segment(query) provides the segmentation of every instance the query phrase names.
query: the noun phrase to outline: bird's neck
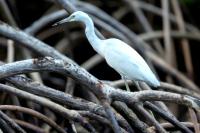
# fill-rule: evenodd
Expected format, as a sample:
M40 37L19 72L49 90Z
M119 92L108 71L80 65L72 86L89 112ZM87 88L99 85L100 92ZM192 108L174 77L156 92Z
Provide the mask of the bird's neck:
M89 42L92 46L94 49L95 50L101 55L103 54L103 45L102 41L104 40L102 40L98 37L97 36L95 33L95 30L93 22L89 17L88 19L84 19L85 23L84 21L86 27L85 29L85 33L87 38Z

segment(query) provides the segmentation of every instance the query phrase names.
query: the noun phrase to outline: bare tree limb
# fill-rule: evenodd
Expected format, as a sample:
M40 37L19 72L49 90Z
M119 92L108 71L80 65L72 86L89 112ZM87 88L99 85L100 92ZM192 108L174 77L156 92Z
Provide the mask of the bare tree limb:
M27 108L19 106L11 105L0 105L0 110L6 110L6 111L8 110L17 111L31 115L40 119L47 123L53 127L58 131L62 133L66 133L66 131L64 130L58 125L53 121L44 115L38 112L37 112L34 110Z
M58 104L51 102L51 101L41 97L25 92L9 86L2 84L0 84L0 90L3 91L8 92L21 97L32 101L43 105L57 112L58 112L66 118L72 120L79 122L80 124L88 130L92 132L95 132L95 129L81 116L78 112L71 110L67 109L63 107Z
M1 111L0 112L0 117L11 127L17 132L22 133L27 133L18 125L9 117Z
M114 100L117 100L132 104L136 102L143 101L152 100L173 102L197 109L197 110L200 109L200 101L197 99L189 96L178 94L166 92L149 90L140 92L127 92L119 89L111 88L113 87L107 85L100 82L100 84L97 84L107 96ZM36 71L54 71L62 74L67 76L71 76L77 74L82 74L84 75L86 73L80 73L79 69L75 67L75 66L58 59L54 59L49 57L44 57L46 58L35 59L31 59L7 64L0 66L0 78L4 78L15 75L23 73L31 72ZM77 78L73 77L71 77L76 79L74 80L78 80ZM77 73L72 73L75 71Z

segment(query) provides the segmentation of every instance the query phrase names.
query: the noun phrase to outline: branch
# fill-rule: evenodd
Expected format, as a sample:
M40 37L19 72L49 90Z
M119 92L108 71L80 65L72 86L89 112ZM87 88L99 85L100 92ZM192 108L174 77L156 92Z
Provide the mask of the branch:
M39 127L28 122L22 121L23 120L14 119L15 122L23 127L28 128L26 129L31 129L33 131L38 133L42 133L46 131L45 130Z
M58 102L75 109L82 110L87 110L93 113L106 117L106 114L102 106L100 105L98 105L92 102L87 101L83 99L77 98L75 98L68 94L54 89L43 85L41 83L32 81L31 79L21 76L13 76L15 77L11 77L4 79L8 82L12 84L18 88L31 93L34 94L44 97L49 98L53 100ZM126 129L131 129L130 125L118 114L115 113L116 117L117 120L122 127Z
M39 119L40 119L48 124L54 128L59 132L62 133L66 133L66 131L64 130L58 125L53 121L44 115L34 110L27 108L19 106L11 105L0 105L0 110L4 110L8 111L6 110L25 113L33 116L38 118Z
M88 130L92 132L95 132L95 129L81 116L78 112L71 110L67 109L63 107L58 104L54 103L51 101L41 97L25 92L17 89L13 87L8 86L3 84L0 84L0 90L6 92L13 94L18 96L32 101L42 105L51 109L61 114L62 116L63 114L63 117L68 119L71 120L79 122L80 124Z
M166 120L170 122L175 126L179 128L180 128L181 131L189 133L192 133L192 131L190 130L184 125L180 122L173 116L169 115L166 113L165 112L165 111L159 108L153 104L149 102L145 102L144 105L144 107L146 107L152 111L156 113Z
M167 132L159 123L153 116L149 114L149 112L144 109L142 105L138 104L134 104L134 106L133 107L141 114L146 118L147 118L150 123L151 121L151 124L155 126L155 127L159 133L167 133Z
M185 105L186 106L191 107L198 110L200 109L200 101L197 99L190 96L178 94L167 92L149 90L138 92L128 92L118 89L116 89L103 83L99 81L101 83L97 83L96 85L101 88L102 92L112 99L115 100L120 101L131 104L142 101L166 101ZM7 64L0 66L0 78L4 78L15 75L19 74L24 73L39 71L52 71L57 72L66 76L69 76L75 79L75 80L79 80L80 77L76 76L77 77L72 77L72 75L77 75L75 74L81 75L88 74L86 73L81 73L77 67L71 64L58 59L54 59L50 57L45 57L45 58L25 60ZM86 80L85 82L87 83L88 82L85 78L81 80ZM90 81L91 85L92 85L93 81L92 84Z
M162 8L161 10L160 8L155 6L151 4L146 3L148 2L138 1L139 0L135 1L137 0L131 2L136 3L138 4L136 5L140 8L149 12L151 12L162 17L163 17L162 14L163 10L162 12ZM199 32L199 29L196 27L190 24L186 23L186 25L185 25L187 29L187 30L197 32ZM173 14L169 14L169 16L170 20L174 23L177 23L176 18Z
M182 49L185 62L187 71L189 77L193 78L194 74L193 66L192 61L191 55L190 51L191 52L188 40L184 39L181 40L182 45ZM185 29L185 25L183 19L182 12L181 14L181 9L179 3L179 1L178 1L174 0L176 1L171 1L174 12L176 16L177 26L180 32L184 32L182 33L186 32Z
M173 92L181 94L188 95L194 97L198 99L200 99L200 94L199 96L198 92L195 91L188 88L186 88L176 85L164 82L161 82L161 86L158 88L156 89L163 90L169 92ZM110 85L114 87L119 87L124 86L124 81L122 80L118 80L114 81L104 81L104 82L109 84ZM133 84L131 80L127 80L127 82L129 85Z
M185 38L193 40L200 41L200 33L192 32L191 33L189 32L171 31L170 36L174 38L178 38L182 39L180 38ZM140 38L145 41L150 41L150 40L163 38L164 34L163 35L163 31L152 31L154 32L144 33L139 35Z
M117 109L118 110L126 115L126 116L129 120L131 125L137 128L143 133L148 133L147 126L146 124L141 121L140 120L133 111L129 108L128 107L126 104L118 101L116 101L112 103Z
M0 118L4 120L9 126L13 128L16 132L21 133L26 133L22 128L9 117L1 111L0 112Z
M171 128L175 128L173 124L169 123L161 123L161 126L164 126L162 127L166 129ZM194 129L194 123L190 122L180 122L189 128ZM150 127L149 130L154 130L154 127ZM199 128L200 126L200 124L198 123Z
M15 133L13 129L9 126L9 124L5 122L1 117L0 119L0 127L3 132L10 133Z

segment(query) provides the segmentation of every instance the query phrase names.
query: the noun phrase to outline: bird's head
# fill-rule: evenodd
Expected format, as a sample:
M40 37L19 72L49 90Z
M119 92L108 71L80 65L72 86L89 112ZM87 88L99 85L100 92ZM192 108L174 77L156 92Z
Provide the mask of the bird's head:
M83 20L89 17L86 13L85 13L81 11L77 11L73 13L68 17L54 24L53 26L67 22L78 21L85 21Z

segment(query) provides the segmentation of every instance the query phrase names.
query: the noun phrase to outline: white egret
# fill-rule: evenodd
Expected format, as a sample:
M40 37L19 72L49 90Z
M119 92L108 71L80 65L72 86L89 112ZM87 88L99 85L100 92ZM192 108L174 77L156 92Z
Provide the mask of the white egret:
M106 39L107 40L102 40L96 36L94 29L94 25L92 19L85 13L81 11L76 11L67 18L64 19L60 21L53 25L61 24L67 22L78 21L82 22L85 26L85 33L87 38L89 42L97 53L104 57L109 66L111 67L119 73L125 82L126 89L129 90L129 88L126 80L128 79L134 81L141 81L145 82L151 86L156 87L160 86L160 83L143 58L132 48L124 42L118 39L114 38Z

